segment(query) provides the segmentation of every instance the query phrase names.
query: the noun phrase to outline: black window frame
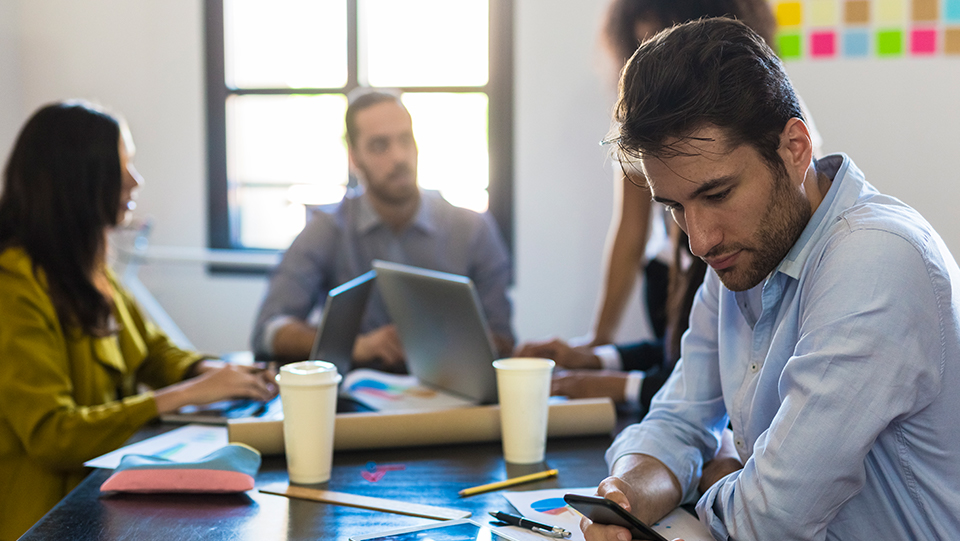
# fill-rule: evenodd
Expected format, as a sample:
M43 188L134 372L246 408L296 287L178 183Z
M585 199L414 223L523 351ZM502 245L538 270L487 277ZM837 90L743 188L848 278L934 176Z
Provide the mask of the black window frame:
M347 0L348 80L344 88L252 89L235 89L227 87L225 80L223 0L204 0L207 144L208 246L212 249L262 253L283 251L239 246L234 237L238 230L237 217L231 217L228 198L226 131L226 101L230 95L264 95L346 93L359 86L358 73L357 0ZM458 92L483 90L488 95L489 205L488 210L500 228L511 254L514 245L513 202L513 115L513 12L513 0L489 0L489 79L484 87L399 87L402 92ZM214 265L208 268L214 272L262 273L270 269L242 268L233 266Z

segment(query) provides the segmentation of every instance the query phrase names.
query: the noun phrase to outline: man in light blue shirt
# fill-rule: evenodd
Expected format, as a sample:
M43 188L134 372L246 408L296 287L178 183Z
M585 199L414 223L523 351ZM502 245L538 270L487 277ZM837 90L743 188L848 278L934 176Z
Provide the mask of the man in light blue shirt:
M696 502L697 513L716 539L758 540L829 539L960 539L960 292L960 270L940 237L914 209L873 189L848 156L840 154L813 161L809 134L790 82L773 52L748 28L730 19L709 19L675 27L641 46L624 71L617 110L619 152L639 158L655 200L666 205L689 237L691 251L711 266L696 298L676 369L654 400L647 418L620 434L606 455L612 473L597 490L649 522L658 519L680 504ZM587 540L630 538L625 529L582 521ZM722 438L728 424L734 437Z

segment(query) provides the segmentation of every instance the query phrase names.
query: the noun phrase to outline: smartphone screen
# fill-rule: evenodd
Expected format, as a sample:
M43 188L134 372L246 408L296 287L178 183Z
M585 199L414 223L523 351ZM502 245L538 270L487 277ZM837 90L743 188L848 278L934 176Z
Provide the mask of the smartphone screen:
M634 539L649 541L669 541L654 530L614 502L604 498L574 494L568 494L563 497L569 505L594 522L601 524L608 524L621 526L629 530Z

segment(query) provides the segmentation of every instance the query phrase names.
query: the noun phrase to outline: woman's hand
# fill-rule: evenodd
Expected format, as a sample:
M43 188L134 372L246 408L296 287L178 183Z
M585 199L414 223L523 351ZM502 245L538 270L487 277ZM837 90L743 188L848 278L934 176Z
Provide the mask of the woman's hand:
M263 401L267 401L275 397L278 391L275 381L276 372L274 368L261 365L244 365L225 363L221 361L203 361L197 364L192 372L197 375L181 382L155 391L154 395L159 413L163 414L174 411L185 405L201 405L232 398L245 398Z

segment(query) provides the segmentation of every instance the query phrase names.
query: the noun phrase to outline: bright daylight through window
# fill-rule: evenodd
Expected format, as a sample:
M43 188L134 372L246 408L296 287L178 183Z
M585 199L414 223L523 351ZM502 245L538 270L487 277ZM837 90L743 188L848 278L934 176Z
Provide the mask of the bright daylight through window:
M497 198L491 199L491 177L504 193L510 192L509 150L499 151L491 146L509 144L509 104L509 90L509 62L497 62L498 48L509 54L509 40L497 39L490 26L505 18L492 15L505 3L497 0L207 0L208 106L210 148L211 245L216 248L285 249L303 227L313 206L337 203L350 183L343 122L348 92L359 86L399 89L412 116L419 149L419 183L423 189L438 190L450 203L479 211L491 208L507 235L511 227L502 220L509 210L509 198L496 213Z

